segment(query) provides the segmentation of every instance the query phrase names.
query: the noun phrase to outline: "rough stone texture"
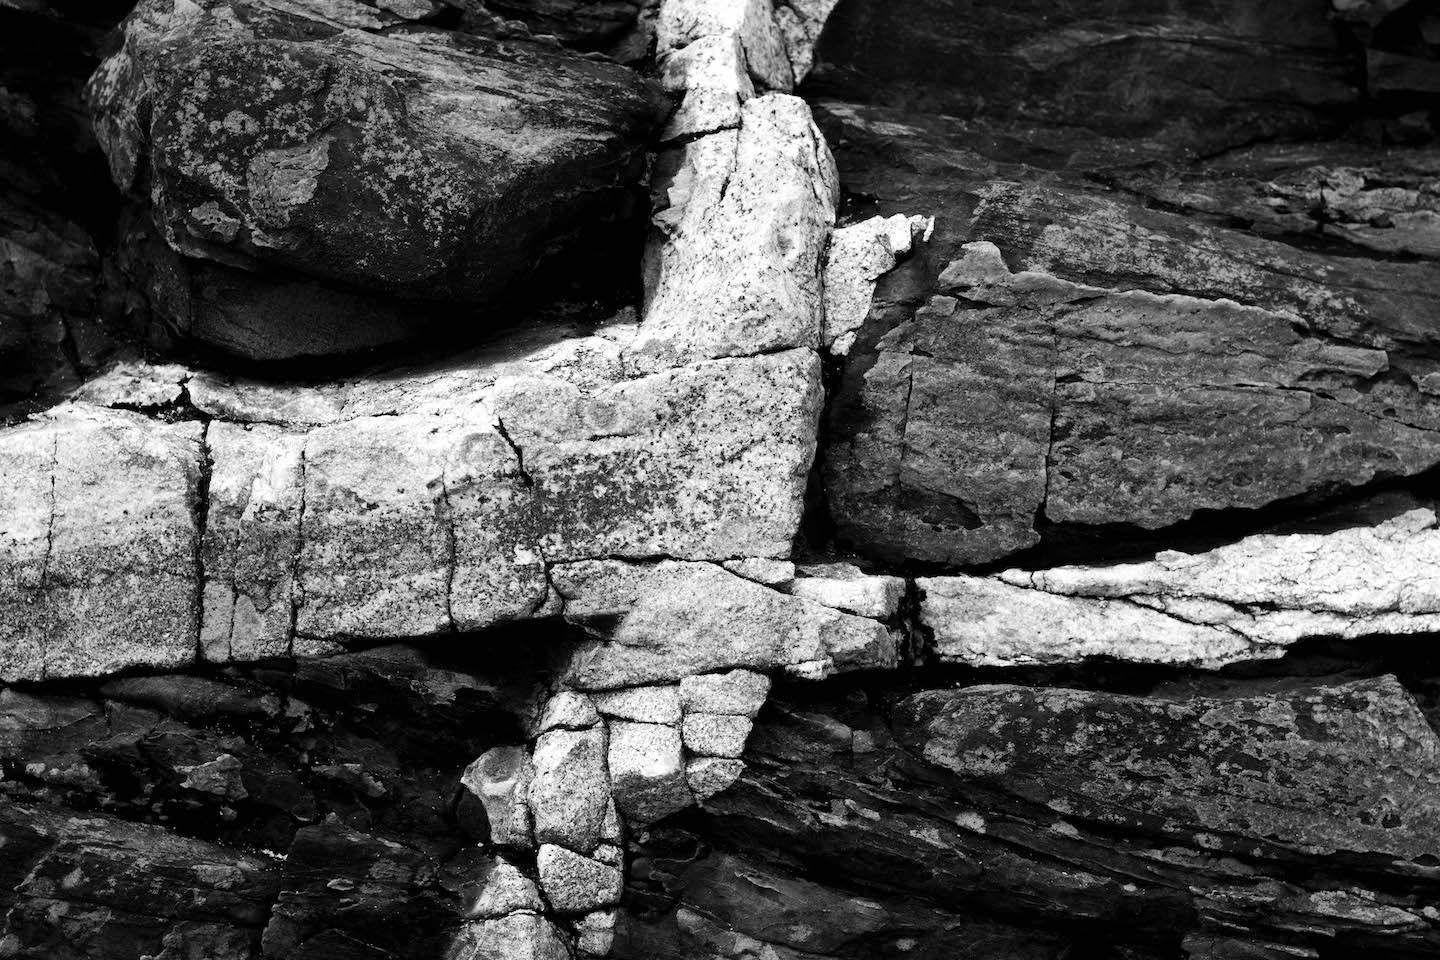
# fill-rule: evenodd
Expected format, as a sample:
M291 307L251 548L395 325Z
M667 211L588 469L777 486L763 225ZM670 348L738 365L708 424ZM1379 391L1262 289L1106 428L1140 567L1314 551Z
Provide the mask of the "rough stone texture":
M923 227L923 218L896 215L887 218L877 217L839 228L833 232L824 267L824 316L821 344L834 355L846 355L854 342L856 333L868 315L877 280L896 265L912 249L912 232Z
M740 127L744 103L755 96L755 90L746 70L738 38L726 36L713 36L698 40L664 58L661 79L665 90L678 96L679 102L662 130L661 139L666 143Z
M693 799L687 787L685 763L680 730L671 725L617 721L610 724L609 771L616 804L628 823L637 826L652 822L691 805Z
M505 917L464 924L446 956L455 960L568 960L570 955L561 936L554 925L543 916L533 913L516 913Z
M797 569L799 576L784 586L787 593L847 612L875 619L888 619L896 614L905 592L905 582L903 578L885 575L868 575L853 564L845 563L800 565Z
M0 432L0 479L8 493L0 537L6 575L0 589L0 629L5 651L0 680L35 679L111 672L126 665L177 666L193 661L198 627L198 503L200 492L200 447L205 425L195 421L159 425L135 414L79 405L58 409L52 416Z
M529 849L534 847L533 821L529 798L530 790L535 773L531 759L523 748L515 746L498 746L488 751L466 768L462 777L462 785L480 801L484 808L488 823L489 839L499 846Z
M737 780L744 769L744 763L740 760L706 756L694 759L686 766L686 776L688 784L696 800L702 802L726 789Z
M596 640L578 651L567 680L578 689L604 690L655 682L677 681L688 675L740 667L758 670L784 669L798 676L821 677L837 671L894 665L895 644L884 625L786 595L735 576L712 564L663 562L651 568L642 582L628 565L613 561L614 580L591 567L590 598L580 594L581 609L629 610L605 640ZM563 567L557 567L557 579L563 578Z
M674 724L679 722L681 715L680 690L677 685L638 687L631 689L597 694L594 698L598 711L605 716L654 724Z
M1030 268L1012 273L995 245L972 241L938 276L938 294L879 339L866 365L856 365L829 474L834 508L844 534L878 553L957 563L990 561L1039 542L1038 523L1085 525L1124 523L1154 529L1189 519L1197 510L1262 506L1279 500L1422 472L1440 459L1433 412L1415 385L1395 376L1387 350L1410 321L1394 313L1370 319L1391 324L1391 333L1362 333L1349 313L1330 319L1327 306L1248 307L1229 300L1087 286ZM1180 276L1157 251L1150 261L1113 204L1073 199L1074 228L1051 226L1037 242L1058 250L1046 263L1104 260L1112 283L1154 266ZM1017 204L1033 204L1023 220L1049 208L1053 195L999 193L982 203L976 226L1008 224ZM1153 244L1190 260L1187 269L1218 279L1221 266L1164 235Z
M681 729L686 749L697 755L737 759L743 753L746 740L751 730L751 721L748 717L728 715L716 715L698 712L689 712L685 718Z
M707 0L670 0L661 4L656 26L656 53L661 57L709 38L733 39L739 47L745 68L755 81L773 90L788 91L796 81L770 0L739 0L723 3L712 3Z
M552 907L562 914L588 913L598 908L618 904L623 886L623 874L619 869L590 859L558 845L541 844L538 856L538 866L541 884Z
M817 49L810 87L815 93L917 109L1012 129L1038 129L1062 147L1106 137L1128 138L1135 153L1187 151L1200 154L1263 138L1292 139L1334 133L1343 123L1343 112L1360 101L1353 63L1330 19L1327 4L1288 0L1239 17L1229 7L1177 10L1157 0L1098 8L1027 2L999 7L850 0L839 4Z
M547 701L536 731L537 735L553 729L563 729L578 730L592 727L600 721L600 715L597 711L593 699L585 695L570 691L562 691Z
M581 214L597 216L613 205L651 123L652 107L641 81L617 66L567 55L553 47L428 31L381 33L372 8L350 3L306 6L239 0L194 6L177 15L166 3L143 3L126 22L124 47L101 66L87 92L115 180L122 189L148 190L164 240L179 253L235 264L255 260L346 283L429 299L485 300Z
M817 347L822 323L822 259L838 203L833 160L803 100L776 94L751 99L742 106L739 130L707 136L659 155L653 185L656 230L647 254L646 305L640 334L626 356L632 368L650 370L700 358L745 355L788 347Z
M763 674L745 670L734 670L721 673L685 676L680 683L681 702L686 711L754 718L764 703L771 687L771 680Z
M557 844L582 853L591 853L599 843L610 799L607 766L608 738L604 726L582 731L555 730L543 734L536 742L533 758L534 776L529 788L528 801L534 820L534 836L542 844Z
M519 911L538 912L544 910L536 884L512 864L500 857L494 857L479 867L464 892L470 894L464 906L464 916L470 920L494 920Z
M1002 685L923 691L891 705L842 693L767 713L752 738L744 775L680 831L647 844L628 889L656 910L623 915L614 950L619 957L681 958L707 950L723 956L787 954L833 957L888 951L926 956L1060 958L1082 949L1144 958L1173 957L1183 936L1195 956L1323 956L1327 950L1429 953L1436 935L1424 916L1435 886L1422 864L1436 841L1432 814L1437 740L1409 695L1392 677L1312 684L1283 678L1255 683L1200 682L1199 689L1154 688L1146 696ZM858 754L853 735L864 728L881 746Z

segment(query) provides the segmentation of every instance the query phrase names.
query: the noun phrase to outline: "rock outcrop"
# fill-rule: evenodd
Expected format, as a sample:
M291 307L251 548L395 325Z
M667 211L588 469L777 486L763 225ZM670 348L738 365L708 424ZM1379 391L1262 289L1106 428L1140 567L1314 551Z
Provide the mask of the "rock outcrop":
M89 100L116 185L147 197L159 238L182 258L172 258L174 322L232 351L261 358L337 351L379 342L373 331L352 345L340 330L306 340L286 328L327 303L303 284L289 288L299 316L286 316L284 290L244 290L266 313L227 325L189 295L193 282L186 257L252 270L264 266L416 300L483 304L534 263L546 247L582 223L614 216L643 163L640 154L654 116L653 98L634 74L618 66L567 54L555 47L416 28L390 31L379 10L359 4L269 4L264 1L189 5L141 3L124 24L124 46L104 62L89 85ZM389 317L391 341L423 329L427 310L418 304ZM343 290L333 308L346 307Z
M1440 23L1422 4L1284 0L1275 10L1187 9L1145 0L1102 11L832 0L203 0L139 3L99 60L99 29L124 11L78 16L34 2L0 20L76 47L47 93L33 53L0 67L0 122L25 136L0 146L2 251L0 366L0 663L0 957L249 960L753 960L1418 957L1440 953L1436 899L1440 596L1440 363L1432 113ZM89 71L97 136L61 136L81 121L80 81Z

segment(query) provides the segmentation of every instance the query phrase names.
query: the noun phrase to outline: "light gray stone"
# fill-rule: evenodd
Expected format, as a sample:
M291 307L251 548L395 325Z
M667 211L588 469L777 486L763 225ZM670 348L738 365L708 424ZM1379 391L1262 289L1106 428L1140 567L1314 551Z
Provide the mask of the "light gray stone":
M558 844L583 853L591 853L599 842L611 796L607 767L607 730L602 725L583 731L553 730L543 734L537 740L532 762L535 772L529 791L529 804L533 814L536 839L543 844Z
M491 841L499 846L533 850L534 840L528 796L534 773L532 763L524 748L519 746L500 746L489 749L462 773L462 785L479 799L484 807L489 821Z
M789 347L817 347L823 314L821 260L833 223L838 196L833 160L803 100L769 94L746 102L732 158L727 151L728 137L706 137L680 148L681 158L660 158L659 188L672 196L650 256L645 315L636 339L627 350L627 363L635 370L655 370L707 357L743 356ZM667 168L692 177L693 182L680 189L665 187Z
M609 762L613 794L618 808L632 826L652 822L691 805L693 801L687 787L684 756L680 731L671 725L617 721L610 726Z
M846 355L854 341L855 334L867 318L878 279L895 266L912 248L912 232L923 231L927 237L934 219L896 214L889 217L875 217L834 230L824 266L824 320L821 341L823 346L835 355Z
M495 919L519 911L541 912L544 906L535 883L512 864L501 857L492 857L480 864L477 871L461 890L464 915L467 920Z
M745 766L742 760L713 757L696 757L689 762L686 769L687 781L696 800L702 802L726 789L738 779Z
M741 577L770 586L780 586L795 578L796 567L792 561L761 558L745 558L724 561L722 565L725 569Z
M71 402L49 411L44 417L0 431L0 483L6 491L0 526L0 681L31 680L110 673L132 665L171 669L194 662L199 631L198 497L204 425L198 422L157 423L138 414Z
M521 912L500 918L462 924L459 932L447 955L447 960L569 960L570 954L561 935L553 923L536 913Z
M905 592L905 580L899 577L880 575L868 575L852 564L844 563L799 566L797 572L801 575L783 587L787 593L851 613L876 619L888 619L896 614Z
M798 86L808 75L814 63L814 51L824 27L838 0L776 0L775 17L788 59L792 66L795 82Z
M816 678L847 670L893 667L896 657L894 639L883 625L782 593L734 575L713 564L668 561L645 566L646 579L637 579L635 565L612 560L604 568L587 567L589 590L611 602L618 591L609 588L602 570L609 569L626 590L636 590L634 604L607 640L597 640L576 652L566 681L578 689L601 690L677 680L693 674L743 667L755 670L784 669L799 676ZM556 566L557 581L566 579L564 567Z
M606 716L652 724L677 724L681 717L679 686L673 685L638 687L595 694L594 701L599 712Z
M1188 663L1212 668L1242 660L1281 656L1288 645L1307 637L1353 638L1369 635L1431 632L1440 629L1440 535L1434 509L1418 506L1376 525L1344 528L1331 533L1258 534L1195 556L1167 550L1149 562L1097 567L1064 567L1034 572L1006 571L993 578L964 577L922 578L922 621L935 632L936 653L944 660L989 665L1069 661L1101 655L1143 662Z
M208 491L208 514L202 546L205 577L202 610L201 648L205 659L220 662L262 659L290 654L295 595L295 571L299 558L303 488L304 436L269 424L236 424L214 421L206 432L212 468Z
M551 844L541 844L537 861L541 886L553 909L561 914L582 914L618 904L623 888L623 874L621 870L588 858L563 847Z
M575 924L577 935L577 949L583 954L598 957L608 956L614 939L617 914L616 910L603 910L589 913L577 920Z
M586 695L572 691L561 691L546 701L537 726L536 735L554 729L580 730L592 727L600 721L600 716L596 709L594 701Z
M773 90L788 91L794 86L794 76L774 14L770 0L728 0L719 3L708 0L669 0L661 4L656 24L657 56L662 57L707 37L735 38L741 46L748 69L757 82Z
M682 724L684 746L696 755L738 759L742 754L752 726L750 719L741 716L687 713Z
M771 685L770 677L748 670L733 670L727 672L689 676L682 679L680 685L681 704L686 712L690 712L747 717L753 719L758 713L767 698Z

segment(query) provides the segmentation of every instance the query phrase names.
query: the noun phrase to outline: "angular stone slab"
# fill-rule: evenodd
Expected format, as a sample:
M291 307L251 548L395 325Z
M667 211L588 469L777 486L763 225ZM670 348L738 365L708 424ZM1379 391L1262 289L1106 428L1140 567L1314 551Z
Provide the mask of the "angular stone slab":
M577 689L602 690L677 680L689 675L741 667L759 671L783 669L795 675L814 678L849 670L893 667L896 661L895 641L883 624L785 594L734 575L713 564L665 561L650 567L608 561L570 567L558 564L553 574L568 607L596 618L622 616L605 640L596 640L576 653L566 680Z
M162 425L136 414L77 404L57 408L51 416L0 433L0 475L9 493L0 539L7 576L0 588L0 638L5 648L0 674L6 680L51 678L109 672L131 665L174 667L194 662L199 624L199 501L203 423L194 420Z
M483 301L534 260L543 245L581 216L614 206L655 121L655 102L637 75L615 64L571 55L553 46L432 31L382 33L374 9L359 4L299 5L257 0L213 0L175 12L171 3L146 1L125 21L125 45L101 66L88 87L96 128L118 186L151 195L154 218L168 244L180 253L231 263L258 260L345 283L428 299ZM148 169L149 184L135 182Z
M1132 828L1150 822L1172 834L1207 835L1214 849L1279 847L1319 854L1335 851L1379 854L1410 860L1440 854L1439 742L1408 693L1392 676L1351 683L1235 698L1156 699L1087 691L991 686L919 693L899 707L900 740L926 760L959 775L1022 794L1031 802L1059 804L1067 816Z

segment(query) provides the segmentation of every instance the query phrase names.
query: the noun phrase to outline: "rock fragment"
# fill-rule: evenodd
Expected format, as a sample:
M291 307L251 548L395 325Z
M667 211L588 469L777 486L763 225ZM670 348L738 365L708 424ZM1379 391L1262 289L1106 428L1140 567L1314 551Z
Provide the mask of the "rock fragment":
M681 702L686 712L748 717L753 719L763 705L771 687L771 680L763 674L745 670L733 670L722 673L692 675L682 679L680 685Z
M529 794L535 769L524 748L517 746L501 746L488 750L465 770L462 779L463 786L483 804L489 822L490 840L499 846L533 850L534 842Z
M737 759L743 754L746 741L751 731L751 721L748 717L716 715L696 712L686 713L683 723L683 737L686 749L697 755Z
M607 769L608 733L602 725L581 731L553 730L542 734L536 742L533 758L534 776L529 788L528 802L534 821L535 837L542 844L560 845L582 853L591 853L600 841L610 798L610 785Z
M623 875L620 869L596 861L558 845L542 844L539 849L538 864L540 883L552 908L561 914L584 914L618 903L623 888Z
M636 826L647 824L689 806L694 800L687 787L685 762L680 731L673 725L616 721L610 724L609 769L616 805L629 824Z

